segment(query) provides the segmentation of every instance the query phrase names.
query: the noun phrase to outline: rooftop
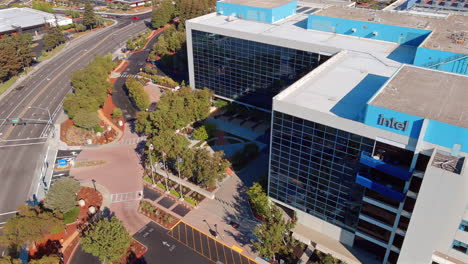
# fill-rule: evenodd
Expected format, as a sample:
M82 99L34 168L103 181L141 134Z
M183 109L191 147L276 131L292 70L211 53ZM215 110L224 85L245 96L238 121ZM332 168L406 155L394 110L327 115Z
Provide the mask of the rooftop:
M50 13L45 12L29 8L10 8L6 9L0 9L0 32L5 32L12 31L19 27L23 28L27 28L44 24L45 23L51 23L55 22L55 15ZM64 17L58 15L57 19L62 20Z
M456 34L468 34L468 16L454 14L443 16L416 15L415 13L409 13L382 11L378 11L374 10L357 8L337 7L329 7L314 14L318 15L339 18L362 21L406 27L430 30L433 32L422 46L426 48L435 49L457 53L468 54L468 41L463 41L457 44L456 39Z
M468 106L465 99L468 98L468 76L437 71L413 66L405 65L387 84L370 103L377 106L426 118L461 127L468 128Z
M284 0L222 0L218 2L221 2L233 4L249 6L254 7L265 8L270 9L278 7L287 4L292 1Z

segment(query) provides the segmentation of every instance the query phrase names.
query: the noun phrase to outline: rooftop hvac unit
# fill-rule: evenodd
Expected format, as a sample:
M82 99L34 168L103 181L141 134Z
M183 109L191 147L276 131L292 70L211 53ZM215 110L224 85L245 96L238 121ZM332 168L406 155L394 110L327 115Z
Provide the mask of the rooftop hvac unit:
M357 29L356 28L352 28L351 30L353 33L357 32Z
M375 32L372 32L373 37L374 36L378 36L378 32L377 31L373 31Z

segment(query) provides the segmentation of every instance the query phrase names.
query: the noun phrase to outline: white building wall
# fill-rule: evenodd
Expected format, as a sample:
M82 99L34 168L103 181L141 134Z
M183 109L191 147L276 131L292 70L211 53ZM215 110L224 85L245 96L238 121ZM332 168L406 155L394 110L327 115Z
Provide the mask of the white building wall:
M455 174L429 165L425 173L423 181L410 222L401 251L398 262L404 264L421 264L431 263L432 255L435 251L451 256L465 263L468 263L468 255L459 252L451 248L454 238L459 237L466 240L466 234L461 234L458 232L465 232L458 229L465 212L468 200L468 176L466 172L467 160L465 160L464 169L461 175Z

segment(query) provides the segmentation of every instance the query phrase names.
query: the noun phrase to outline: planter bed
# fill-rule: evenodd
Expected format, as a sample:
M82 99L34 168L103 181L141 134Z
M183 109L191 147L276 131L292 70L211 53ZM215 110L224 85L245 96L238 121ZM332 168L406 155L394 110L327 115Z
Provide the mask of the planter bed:
M176 225L179 220L179 219L170 214L169 214L153 205L152 203L146 200L141 200L140 203L139 212L148 217L155 222L167 229L169 229Z

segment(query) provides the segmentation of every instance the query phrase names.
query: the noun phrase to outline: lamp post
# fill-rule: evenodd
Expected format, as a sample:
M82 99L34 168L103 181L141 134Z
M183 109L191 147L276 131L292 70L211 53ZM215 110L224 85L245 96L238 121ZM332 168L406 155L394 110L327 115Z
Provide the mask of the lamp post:
M182 158L178 157L177 160L177 167L179 179L181 180L180 171L180 169L179 164L183 161ZM180 196L179 200L181 201L184 200L182 189L182 185L183 184L179 183L180 189Z
M151 152L155 149L154 148L153 144L150 144L149 147L149 154L150 162L151 172L152 180L153 184L152 182L152 187L155 187L156 183L155 185L154 172L154 167L153 165Z
M169 190L167 180L169 177L168 172L166 166L165 158L167 155L168 154L163 151L162 152L163 162L164 169L166 172L165 183L166 189L165 193L169 193Z
M97 191L96 184L95 185L96 181L97 180L92 179L92 181L95 191Z

